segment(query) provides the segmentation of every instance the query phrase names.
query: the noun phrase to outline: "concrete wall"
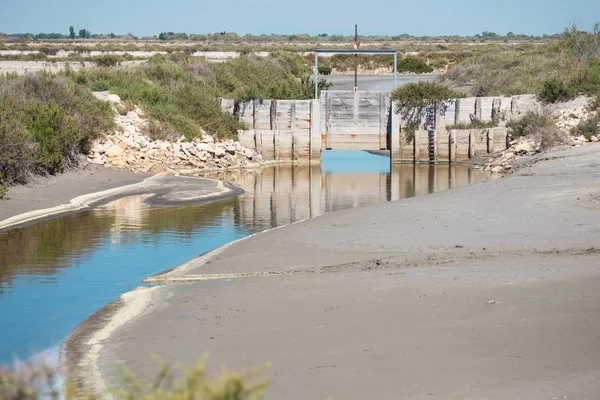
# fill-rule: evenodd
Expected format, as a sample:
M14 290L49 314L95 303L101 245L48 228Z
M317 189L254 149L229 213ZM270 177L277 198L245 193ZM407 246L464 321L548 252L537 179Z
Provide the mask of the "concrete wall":
M7 74L15 74L22 75L28 73L33 73L43 71L55 73L62 71L68 66L72 70L77 71L83 68L97 67L96 62L84 61L53 62L51 61L0 61L0 75ZM139 65L145 61L140 60L131 60L118 63L118 67L129 67Z
M358 93L350 92L324 92L324 100L256 100L237 103L227 99L219 99L222 108L232 113L252 129L238 132L242 145L258 149L266 160L319 163L322 149L391 150L391 163L446 163L466 161L471 158L502 150L507 147L507 128L455 130L446 128L449 124L439 123L444 117L441 112L438 118L438 129L431 138L426 130L418 130L412 137L402 130L400 116L394 113L390 114L389 98L385 93L373 92ZM454 111L454 118L468 114L461 108L465 105L473 105L473 113L477 112L483 120L485 115L502 112L502 102L497 98L461 99ZM532 103L522 102L523 105L511 111L511 115L524 112Z
M237 132L241 143L245 146L259 150L265 160L303 162L320 162L321 153L320 116L319 102L314 100L257 100L241 102L236 105L234 101L229 99L219 99L222 108L237 116L239 120L247 124L250 130Z

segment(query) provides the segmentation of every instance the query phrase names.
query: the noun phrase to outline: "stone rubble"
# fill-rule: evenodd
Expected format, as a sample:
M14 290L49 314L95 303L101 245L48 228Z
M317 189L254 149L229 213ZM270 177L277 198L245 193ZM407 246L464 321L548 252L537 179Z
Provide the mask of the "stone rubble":
M479 166L475 167L496 174L500 174L508 172L513 168L512 164L521 157L534 155L540 152L540 143L532 138L526 137L522 137L509 142L509 148L493 156L483 167ZM557 126L560 132L569 138L569 144L572 146L579 146L589 142L598 142L600 138L592 135L589 139L583 136L572 136L573 130L579 123L595 116L595 112L589 111L587 105L578 105L577 107L570 109L555 110L557 115Z
M136 106L125 115L116 114L115 121L117 128L113 133L93 143L91 150L88 156L88 161L95 164L110 165L135 172L172 172L188 174L204 171L255 167L263 163L262 156L254 150L244 147L238 142L230 139L218 142L210 135L205 133L199 138L189 141L183 135L175 142L163 140L153 140L143 133L148 123L144 118L144 112ZM122 104L119 96L106 92L93 93L98 99L109 102L116 109Z

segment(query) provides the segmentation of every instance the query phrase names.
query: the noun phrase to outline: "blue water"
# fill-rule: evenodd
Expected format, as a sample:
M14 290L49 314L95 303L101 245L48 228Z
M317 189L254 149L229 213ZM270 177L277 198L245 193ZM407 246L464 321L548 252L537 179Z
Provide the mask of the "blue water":
M145 206L142 197L125 198L96 209L73 214L0 233L0 365L11 363L15 358L26 359L42 352L56 352L57 347L77 325L90 315L122 294L135 288L148 276L179 265L203 253L261 230L315 216L341 207L354 207L415 194L380 195L389 191L390 168L389 158L356 151L340 152L324 152L322 167L292 166L271 167L259 172L246 172L224 178L246 189L246 195L214 203L174 207ZM401 177L412 176L414 170L406 171L406 166L399 171ZM319 201L313 190L328 191ZM318 184L310 185L309 179L319 179ZM323 182L328 182L333 187L327 188ZM398 186L404 190L405 184Z

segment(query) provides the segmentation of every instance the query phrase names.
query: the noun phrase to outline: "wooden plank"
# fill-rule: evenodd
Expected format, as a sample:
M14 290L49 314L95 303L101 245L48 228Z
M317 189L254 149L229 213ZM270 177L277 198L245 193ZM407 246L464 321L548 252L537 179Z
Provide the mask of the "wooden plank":
M384 151L387 147L387 119L386 94L382 92L380 95L379 103L380 105L379 110L380 118L379 122L380 140L380 149Z

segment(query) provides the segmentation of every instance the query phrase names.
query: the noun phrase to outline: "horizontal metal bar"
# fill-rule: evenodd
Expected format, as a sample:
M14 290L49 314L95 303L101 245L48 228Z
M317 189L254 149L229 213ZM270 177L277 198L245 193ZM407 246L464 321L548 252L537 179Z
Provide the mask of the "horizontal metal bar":
M397 54L397 50L357 50L351 49L353 50L349 50L337 49L339 50L331 49L319 49L314 51L317 54Z

